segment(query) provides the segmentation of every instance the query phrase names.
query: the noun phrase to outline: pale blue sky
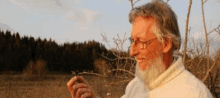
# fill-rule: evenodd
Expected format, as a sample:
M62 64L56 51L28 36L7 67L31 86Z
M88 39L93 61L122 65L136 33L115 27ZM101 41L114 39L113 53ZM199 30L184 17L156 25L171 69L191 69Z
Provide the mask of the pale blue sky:
M4 29L10 29L14 31L19 32L21 36L27 35L28 36L32 36L36 38L41 37L41 39L48 38L46 39L53 38L57 43L61 44L65 42L72 42L77 41L82 42L90 40L95 40L100 42L104 44L102 40L101 31L107 35L110 42L111 47L114 47L113 41L113 37L117 37L117 33L122 38L126 32L127 37L131 37L130 36L131 25L128 20L128 14L131 8L130 3L126 0L0 0L0 26ZM204 33L201 15L201 0L193 0L192 8L190 18L190 24L191 28L190 37L194 37L196 39L203 38ZM206 22L208 31L217 26L220 22L220 15L219 11L220 7L220 3L216 0L209 0L204 4ZM170 0L168 3L176 13L178 17L178 21L181 34L184 39L186 17L188 8L189 0ZM214 48L220 46L220 37L217 33L213 33L210 37L210 39L213 39L215 43ZM148 2L151 0L142 0L134 6L137 6ZM129 41L125 41L124 50L129 46ZM107 49L109 47L106 45Z

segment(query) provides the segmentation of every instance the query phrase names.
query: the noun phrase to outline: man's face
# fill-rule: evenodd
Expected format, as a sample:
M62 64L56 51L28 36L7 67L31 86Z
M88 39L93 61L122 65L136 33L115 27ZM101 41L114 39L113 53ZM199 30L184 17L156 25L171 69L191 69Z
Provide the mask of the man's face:
M162 46L161 42L158 41L156 37L155 32L156 32L154 26L154 19L152 17L148 18L142 17L137 17L133 23L132 26L132 32L131 36L132 38L135 42L131 47L130 54L131 56L135 56L137 62L141 70L143 70L147 69L151 62L152 65L152 61L156 59L161 57L162 55L162 51L161 53ZM145 42L147 43L142 44L140 43Z

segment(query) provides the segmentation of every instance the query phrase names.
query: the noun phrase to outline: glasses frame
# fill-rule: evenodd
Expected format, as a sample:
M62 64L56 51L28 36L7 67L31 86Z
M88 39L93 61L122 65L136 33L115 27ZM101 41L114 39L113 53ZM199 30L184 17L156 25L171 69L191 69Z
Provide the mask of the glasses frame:
M155 39L159 39L156 37L151 39L147 41L139 41L141 40L133 41L135 40L131 37L129 37L129 39L131 43L130 47L129 45L129 51L130 49L133 44L136 45L141 44L142 48L138 47L141 49L146 49L144 48L148 47L148 45L150 45ZM146 47L144 47L145 44Z

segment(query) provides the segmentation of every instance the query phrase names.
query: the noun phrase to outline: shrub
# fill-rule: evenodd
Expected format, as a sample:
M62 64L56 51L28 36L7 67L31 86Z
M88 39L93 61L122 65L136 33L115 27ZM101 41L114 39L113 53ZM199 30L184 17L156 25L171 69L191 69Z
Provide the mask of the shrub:
M47 62L41 59L39 59L38 61L37 59L36 65L36 69L35 67L36 73L33 74L41 75L40 76L44 74L48 71L47 66Z
M47 68L46 61L42 60L43 59L38 59L36 63L33 62L33 60L31 60L23 71L23 75L26 77L30 77L34 74L38 75L40 77L47 72L48 69Z
M31 60L23 71L23 73L24 77L28 77L32 76L33 72L33 68L35 65L33 61L34 60Z
M198 78L205 83L205 84L210 90L214 97L215 96L216 98L220 98L218 97L220 93L218 89L220 89L215 85L219 85L220 81L220 48L216 53L215 57L214 59L210 58L209 59L209 68L207 68L207 60L206 56L200 55L195 56L195 58L188 59L186 62L185 66L187 70L188 70ZM211 70L210 73L209 73L207 78L204 78L209 70Z

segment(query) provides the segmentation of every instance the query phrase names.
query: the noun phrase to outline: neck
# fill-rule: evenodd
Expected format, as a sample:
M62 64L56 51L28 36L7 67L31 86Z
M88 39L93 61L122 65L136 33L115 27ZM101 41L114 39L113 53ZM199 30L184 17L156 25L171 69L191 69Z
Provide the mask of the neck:
M170 51L168 52L163 54L163 63L165 64L166 68L167 70L173 61L173 55L172 51Z

